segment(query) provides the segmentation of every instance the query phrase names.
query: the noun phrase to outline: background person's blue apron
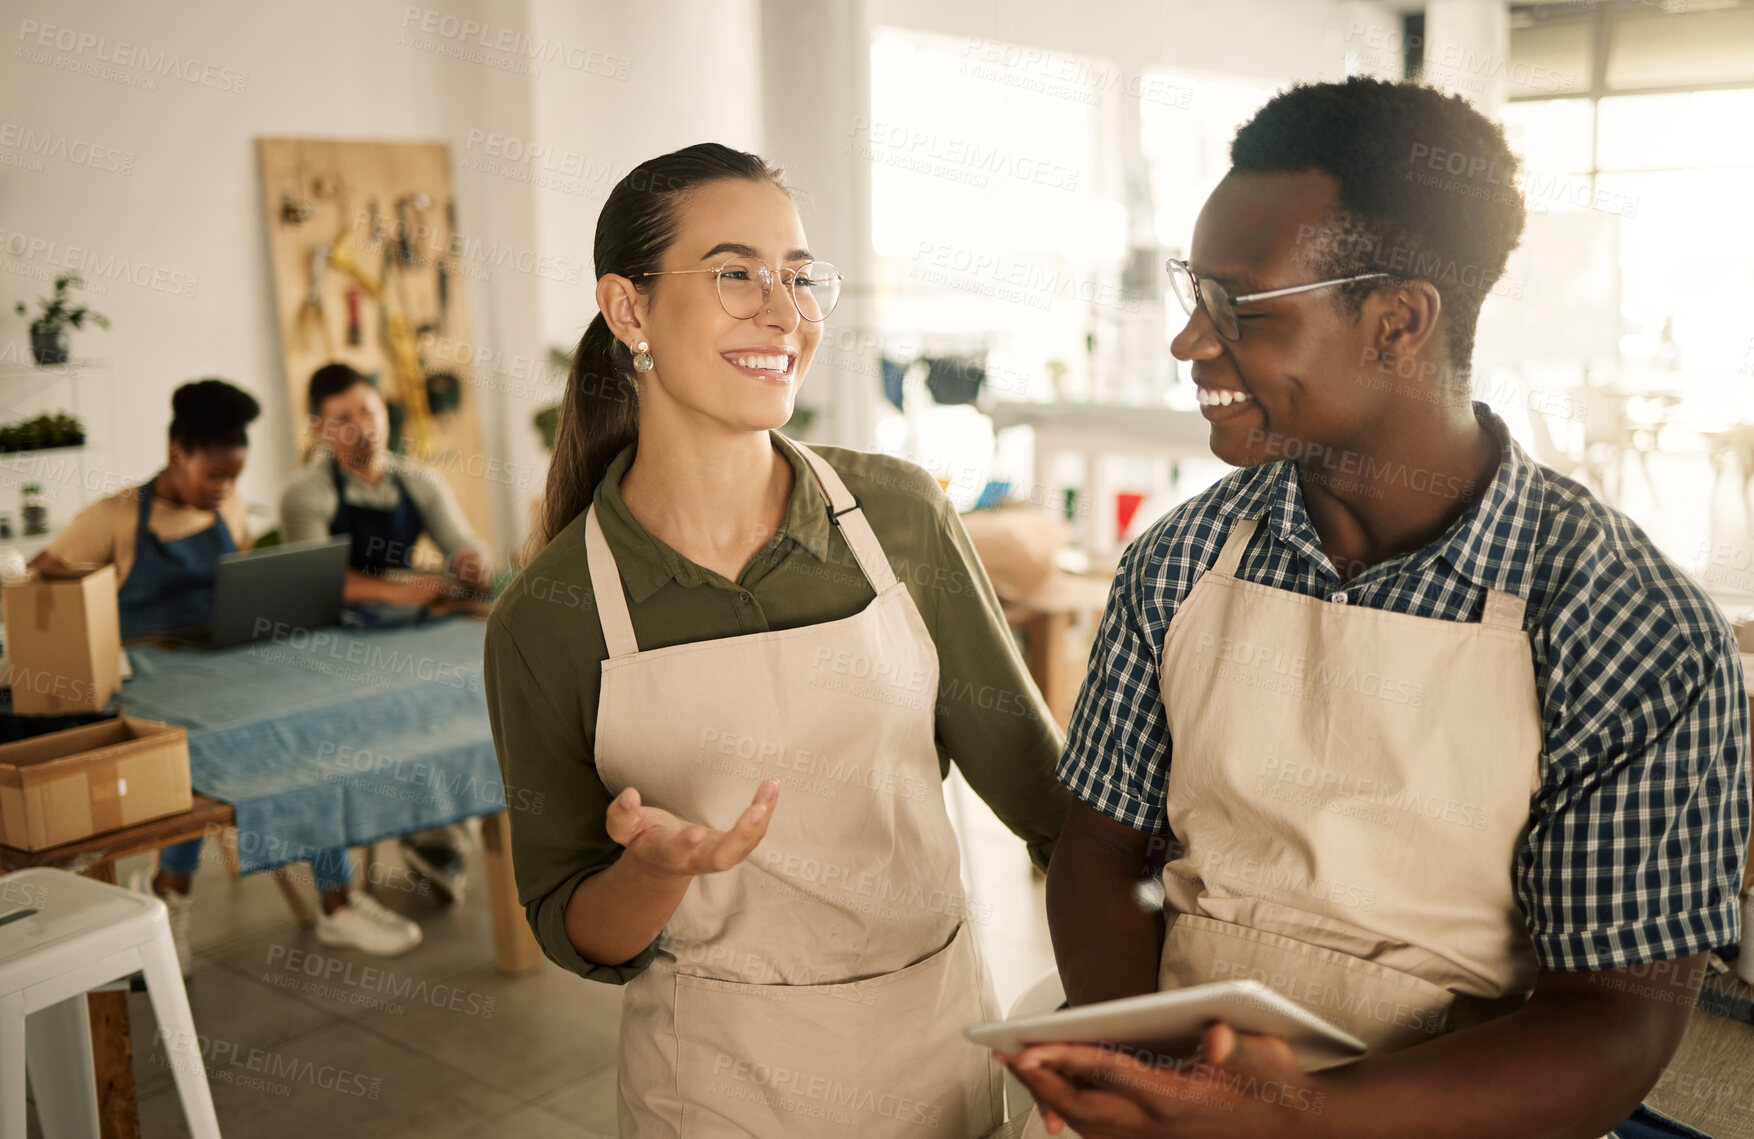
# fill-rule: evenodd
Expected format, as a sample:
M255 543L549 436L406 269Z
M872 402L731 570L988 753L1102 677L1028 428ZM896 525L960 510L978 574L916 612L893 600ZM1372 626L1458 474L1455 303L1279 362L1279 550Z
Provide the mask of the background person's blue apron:
M211 622L218 558L238 550L222 518L216 510L214 525L193 535L171 541L162 540L151 531L149 523L157 475L139 488L139 510L132 568L117 594L121 633L123 640Z
M329 534L333 536L348 535L352 539L349 566L356 571L379 574L389 569L409 568L415 543L425 529L423 518L401 479L392 471L385 472L396 486L398 496L396 506L390 510L358 506L347 502L344 476L338 460L331 456L329 465L337 496L337 508L329 523Z

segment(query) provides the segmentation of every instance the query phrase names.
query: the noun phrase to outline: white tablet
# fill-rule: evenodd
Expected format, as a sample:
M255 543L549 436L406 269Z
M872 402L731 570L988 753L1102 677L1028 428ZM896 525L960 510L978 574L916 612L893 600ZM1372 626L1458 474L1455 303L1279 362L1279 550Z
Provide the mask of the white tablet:
M1203 1028L1215 1021L1222 1020L1240 1031L1279 1036L1287 1041L1306 1070L1313 1064L1326 1065L1364 1053L1365 1043L1254 980L1224 981L1087 1005L1050 1013L969 1027L965 1034L977 1044L1014 1054L1028 1044L1053 1042L1135 1044L1156 1043L1175 1057L1195 1055Z

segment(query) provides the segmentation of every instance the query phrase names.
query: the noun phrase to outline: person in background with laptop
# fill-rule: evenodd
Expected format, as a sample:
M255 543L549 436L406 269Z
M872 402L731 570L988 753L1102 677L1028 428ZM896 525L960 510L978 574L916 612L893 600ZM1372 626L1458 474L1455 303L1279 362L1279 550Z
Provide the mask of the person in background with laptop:
M330 363L313 372L307 393L312 435L316 442L311 460L283 489L280 524L288 542L346 534L353 540L345 597L349 605L381 603L425 608L468 591L485 591L492 583L492 570L484 545L464 516L452 492L437 471L390 451L388 406L370 378L344 363ZM446 573L412 573L414 549L422 535L429 537L446 558Z
M255 397L220 379L206 379L181 385L173 395L167 465L151 479L86 507L29 565L35 571L83 563L116 566L121 633L125 642L209 622L212 616L215 579L221 557L253 546L243 503L235 488L248 454L247 427L261 411ZM310 862L323 904L315 933L326 946L350 946L371 954L392 955L411 949L422 940L419 926L350 888L351 867L345 847L320 851ZM192 971L188 935L192 905L191 886L203 842L199 839L163 849L155 877L142 870L130 885L144 893L148 888L167 903L177 955L185 977Z
M281 527L288 542L344 534L353 538L344 596L349 605L404 606L435 613L450 609L469 594L486 591L492 583L492 564L446 483L437 471L389 451L389 409L371 378L344 363L332 362L314 371L307 392L312 436L317 442L310 462L286 485L281 502ZM433 883L438 897L447 901L460 899L465 884L461 829L455 825L403 837L400 849L410 868ZM429 537L446 558L445 574L414 573L413 552L422 535Z

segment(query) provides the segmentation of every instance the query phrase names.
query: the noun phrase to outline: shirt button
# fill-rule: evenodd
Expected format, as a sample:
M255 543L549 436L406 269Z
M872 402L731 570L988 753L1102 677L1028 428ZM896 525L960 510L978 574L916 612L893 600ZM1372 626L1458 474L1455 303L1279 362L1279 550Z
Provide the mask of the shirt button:
M1344 591L1340 591L1331 595L1330 600L1338 604L1346 604L1349 600L1349 595Z
M741 605L746 607L752 604L752 599L750 595L746 593L738 594L738 603Z

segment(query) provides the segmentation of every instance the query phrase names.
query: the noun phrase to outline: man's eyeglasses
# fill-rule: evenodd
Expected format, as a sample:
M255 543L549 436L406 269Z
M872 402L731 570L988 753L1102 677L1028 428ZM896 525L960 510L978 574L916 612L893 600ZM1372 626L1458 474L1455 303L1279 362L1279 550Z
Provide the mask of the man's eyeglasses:
M832 264L815 260L795 269L774 270L760 260L736 257L715 268L665 271L633 274L638 277L708 273L715 275L719 299L726 312L735 319L750 319L767 306L776 280L783 286L802 318L812 322L824 321L837 305L843 278Z
M1185 260L1170 258L1165 263L1173 290L1188 316L1194 315L1196 305L1202 305L1221 335L1232 342L1240 340L1240 327L1236 311L1238 305L1299 294L1331 286L1393 275L1385 272L1373 272L1234 297L1220 284L1211 278L1197 275Z

